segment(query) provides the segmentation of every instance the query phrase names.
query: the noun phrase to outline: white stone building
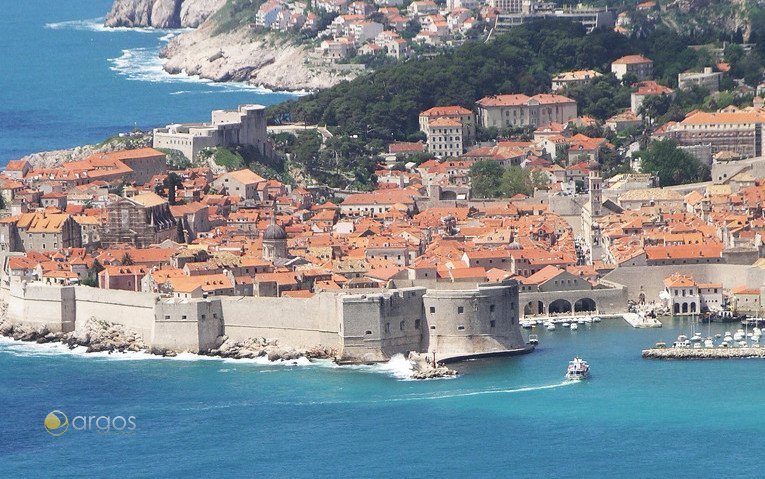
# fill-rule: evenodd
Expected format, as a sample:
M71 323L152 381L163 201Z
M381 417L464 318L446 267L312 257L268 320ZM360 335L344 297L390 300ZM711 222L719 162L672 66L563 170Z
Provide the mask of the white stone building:
M210 123L185 124L173 124L163 128L155 128L153 134L153 148L178 150L191 160L195 159L199 153L206 148L219 147L249 146L256 148L260 154L266 157L272 155L272 148L266 132L265 106L250 104L241 106L236 110L213 110Z

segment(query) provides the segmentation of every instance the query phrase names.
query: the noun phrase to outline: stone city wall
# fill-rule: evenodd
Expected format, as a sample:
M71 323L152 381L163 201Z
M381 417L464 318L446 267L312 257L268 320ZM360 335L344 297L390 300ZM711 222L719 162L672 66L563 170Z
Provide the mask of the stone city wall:
M297 348L308 348L320 345L327 347L340 348L340 323L335 295L331 293L321 293L309 298L228 297L218 297L221 301L226 335L235 340L243 340L249 338L277 338L281 345Z
M408 288L397 290L368 294L348 295L338 297L338 306L341 312L343 348L342 359L348 361L384 361L396 354L412 351L423 351L423 296L427 290L423 288Z
M501 285L464 285L462 290L429 290L419 287L365 294L321 293L309 298L220 297L194 300L163 298L156 294L100 289L81 286L51 286L33 282L11 281L4 294L8 301L8 316L11 322L47 328L55 332L79 331L92 318L120 325L141 335L146 346L162 349L197 352L214 349L219 338L224 335L235 341L257 338L276 339L281 346L307 350L318 346L337 349L343 361L386 361L394 355L411 351L437 352L440 359L507 352L524 348L518 322L518 286L514 281Z
M626 286L629 300L638 301L642 292L647 302L659 301L659 293L664 290L664 279L675 273L690 275L699 283L722 283L724 288L731 288L742 285L754 288L758 288L765 283L765 270L747 265L725 264L696 264L692 265L671 265L627 267L617 268L603 277L606 279Z

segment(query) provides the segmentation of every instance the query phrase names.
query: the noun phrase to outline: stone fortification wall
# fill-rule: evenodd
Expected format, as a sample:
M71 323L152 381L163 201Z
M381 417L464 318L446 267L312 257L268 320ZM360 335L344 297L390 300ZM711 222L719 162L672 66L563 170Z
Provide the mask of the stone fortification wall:
M200 301L192 301L171 299L159 302L156 306L156 318L151 343L154 348L178 351L205 351L216 348L217 338L225 334L221 299L208 299Z
M664 279L676 272L693 276L694 280L701 283L722 283L724 288L730 288L742 285L746 285L753 288L758 288L765 283L765 270L753 266L729 264L697 264L693 265L672 265L628 267L618 268L604 276L605 279L621 284L627 287L629 299L638 301L641 293L644 293L647 302L659 300L659 294L664 288Z
M81 330L91 318L120 325L141 335L144 343L149 347L169 350L198 352L215 348L223 334L235 341L257 338L276 339L281 346L297 349L334 348L347 361L384 361L396 354L412 351L437 352L439 360L458 357L506 352L524 348L518 322L518 286L514 281L504 285L464 285L462 290L429 290L419 287L357 295L321 293L309 298L221 297L197 300L166 298L153 294L82 287L66 287L11 281L4 295L8 298L8 316L12 322L48 328L51 332Z
M220 297L225 327L225 334L235 340L264 337L278 339L281 345L297 348L308 348L320 345L340 349L340 323L335 295L331 293L321 293L309 298L226 297Z
M423 348L429 353L434 353L439 360L476 355L497 354L523 349L525 345L518 324L518 312L519 302L517 282L512 281L505 285L480 285L474 290L428 290L423 298L428 335L424 339Z
M153 334L155 315L155 305L159 300L159 296L155 294L93 288L84 286L71 287L75 292L73 299L77 299L73 306L76 313L76 326L78 330L84 326L88 319L93 318L104 321L120 324L132 330L141 334L145 342L150 343Z
M424 288L409 288L372 294L349 295L338 297L338 304L342 317L342 328L341 333L343 341L342 359L348 361L384 361L396 354L412 351L423 351L422 345L424 317L423 298L426 291Z
M38 327L44 327L53 332L72 332L75 328L75 314L74 288L50 286L39 283L32 283L12 282L7 295L8 301L8 309L7 314L11 324L23 324Z

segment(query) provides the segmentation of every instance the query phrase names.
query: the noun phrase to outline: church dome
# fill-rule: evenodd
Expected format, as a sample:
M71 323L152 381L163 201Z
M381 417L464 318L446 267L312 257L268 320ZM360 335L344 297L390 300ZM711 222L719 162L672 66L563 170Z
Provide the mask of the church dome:
M263 240L287 240L287 235L283 228L277 224L271 223L266 229L263 235Z

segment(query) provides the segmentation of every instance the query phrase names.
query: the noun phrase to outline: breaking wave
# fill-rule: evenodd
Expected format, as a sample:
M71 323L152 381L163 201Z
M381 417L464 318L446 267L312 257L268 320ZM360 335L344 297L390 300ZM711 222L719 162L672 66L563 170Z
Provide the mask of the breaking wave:
M51 23L47 23L44 25L46 29L57 30L73 30L99 32L129 32L152 33L163 32L167 30L161 30L150 27L107 27L104 25L105 17L91 19L66 21ZM171 32L185 31L184 30L171 30Z

